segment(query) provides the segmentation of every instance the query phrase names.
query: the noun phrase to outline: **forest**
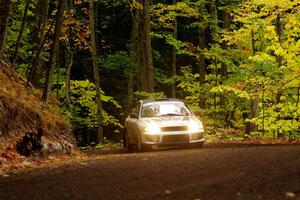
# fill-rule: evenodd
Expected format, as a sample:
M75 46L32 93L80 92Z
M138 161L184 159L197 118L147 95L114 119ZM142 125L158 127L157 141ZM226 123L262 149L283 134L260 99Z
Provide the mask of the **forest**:
M137 100L143 98L160 98L169 97L182 99L207 126L207 139L231 139L233 134L236 139L255 137L288 138L300 138L300 0L0 0L0 58L9 63L21 75L26 78L28 88L42 91L41 99L50 107L56 97L63 112L75 133L79 145L86 145L92 142L101 143L109 141L121 142L123 122Z

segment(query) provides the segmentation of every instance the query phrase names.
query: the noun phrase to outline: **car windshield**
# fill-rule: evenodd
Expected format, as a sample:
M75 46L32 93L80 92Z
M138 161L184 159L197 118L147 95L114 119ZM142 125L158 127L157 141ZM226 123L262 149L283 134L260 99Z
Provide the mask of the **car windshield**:
M145 103L142 108L141 118L142 117L150 117L169 116L185 116L189 115L189 111L185 105L181 102L148 102L150 103Z

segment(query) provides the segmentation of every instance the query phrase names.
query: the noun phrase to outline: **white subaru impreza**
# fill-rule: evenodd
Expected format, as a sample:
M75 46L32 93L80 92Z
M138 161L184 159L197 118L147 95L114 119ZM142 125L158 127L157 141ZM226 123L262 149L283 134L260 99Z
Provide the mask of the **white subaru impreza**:
M142 151L148 149L187 144L191 144L202 148L205 138L204 139L205 129L203 123L187 108L183 102L177 99L156 99L154 100L140 100L136 105L129 116L125 119L125 145L129 151L135 150L138 151Z

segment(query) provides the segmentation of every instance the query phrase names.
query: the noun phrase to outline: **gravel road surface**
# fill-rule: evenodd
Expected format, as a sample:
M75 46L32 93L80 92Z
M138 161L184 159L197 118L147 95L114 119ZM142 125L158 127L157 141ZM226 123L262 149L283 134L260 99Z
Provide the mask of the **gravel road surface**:
M99 159L88 160L80 163L53 168L39 169L28 172L0 178L0 200L13 199L37 199L41 200L48 199L95 199L99 200L122 199L134 200L143 199L152 200L157 199L207 200L262 199L276 199L280 200L289 199L300 200L300 145L281 145L277 146L225 147L214 147L199 149L178 149L129 154L122 152L117 152L105 155Z

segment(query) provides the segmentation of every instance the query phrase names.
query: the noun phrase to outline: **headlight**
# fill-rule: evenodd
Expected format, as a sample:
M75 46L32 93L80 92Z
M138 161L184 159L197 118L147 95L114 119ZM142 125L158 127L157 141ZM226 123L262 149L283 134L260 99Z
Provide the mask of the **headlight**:
M190 121L189 126L189 131L203 131L204 127L203 129L203 126L202 122L200 123L194 121Z
M159 126L157 124L153 123L150 124L149 124L145 127L145 131L151 133L156 133L161 131Z

